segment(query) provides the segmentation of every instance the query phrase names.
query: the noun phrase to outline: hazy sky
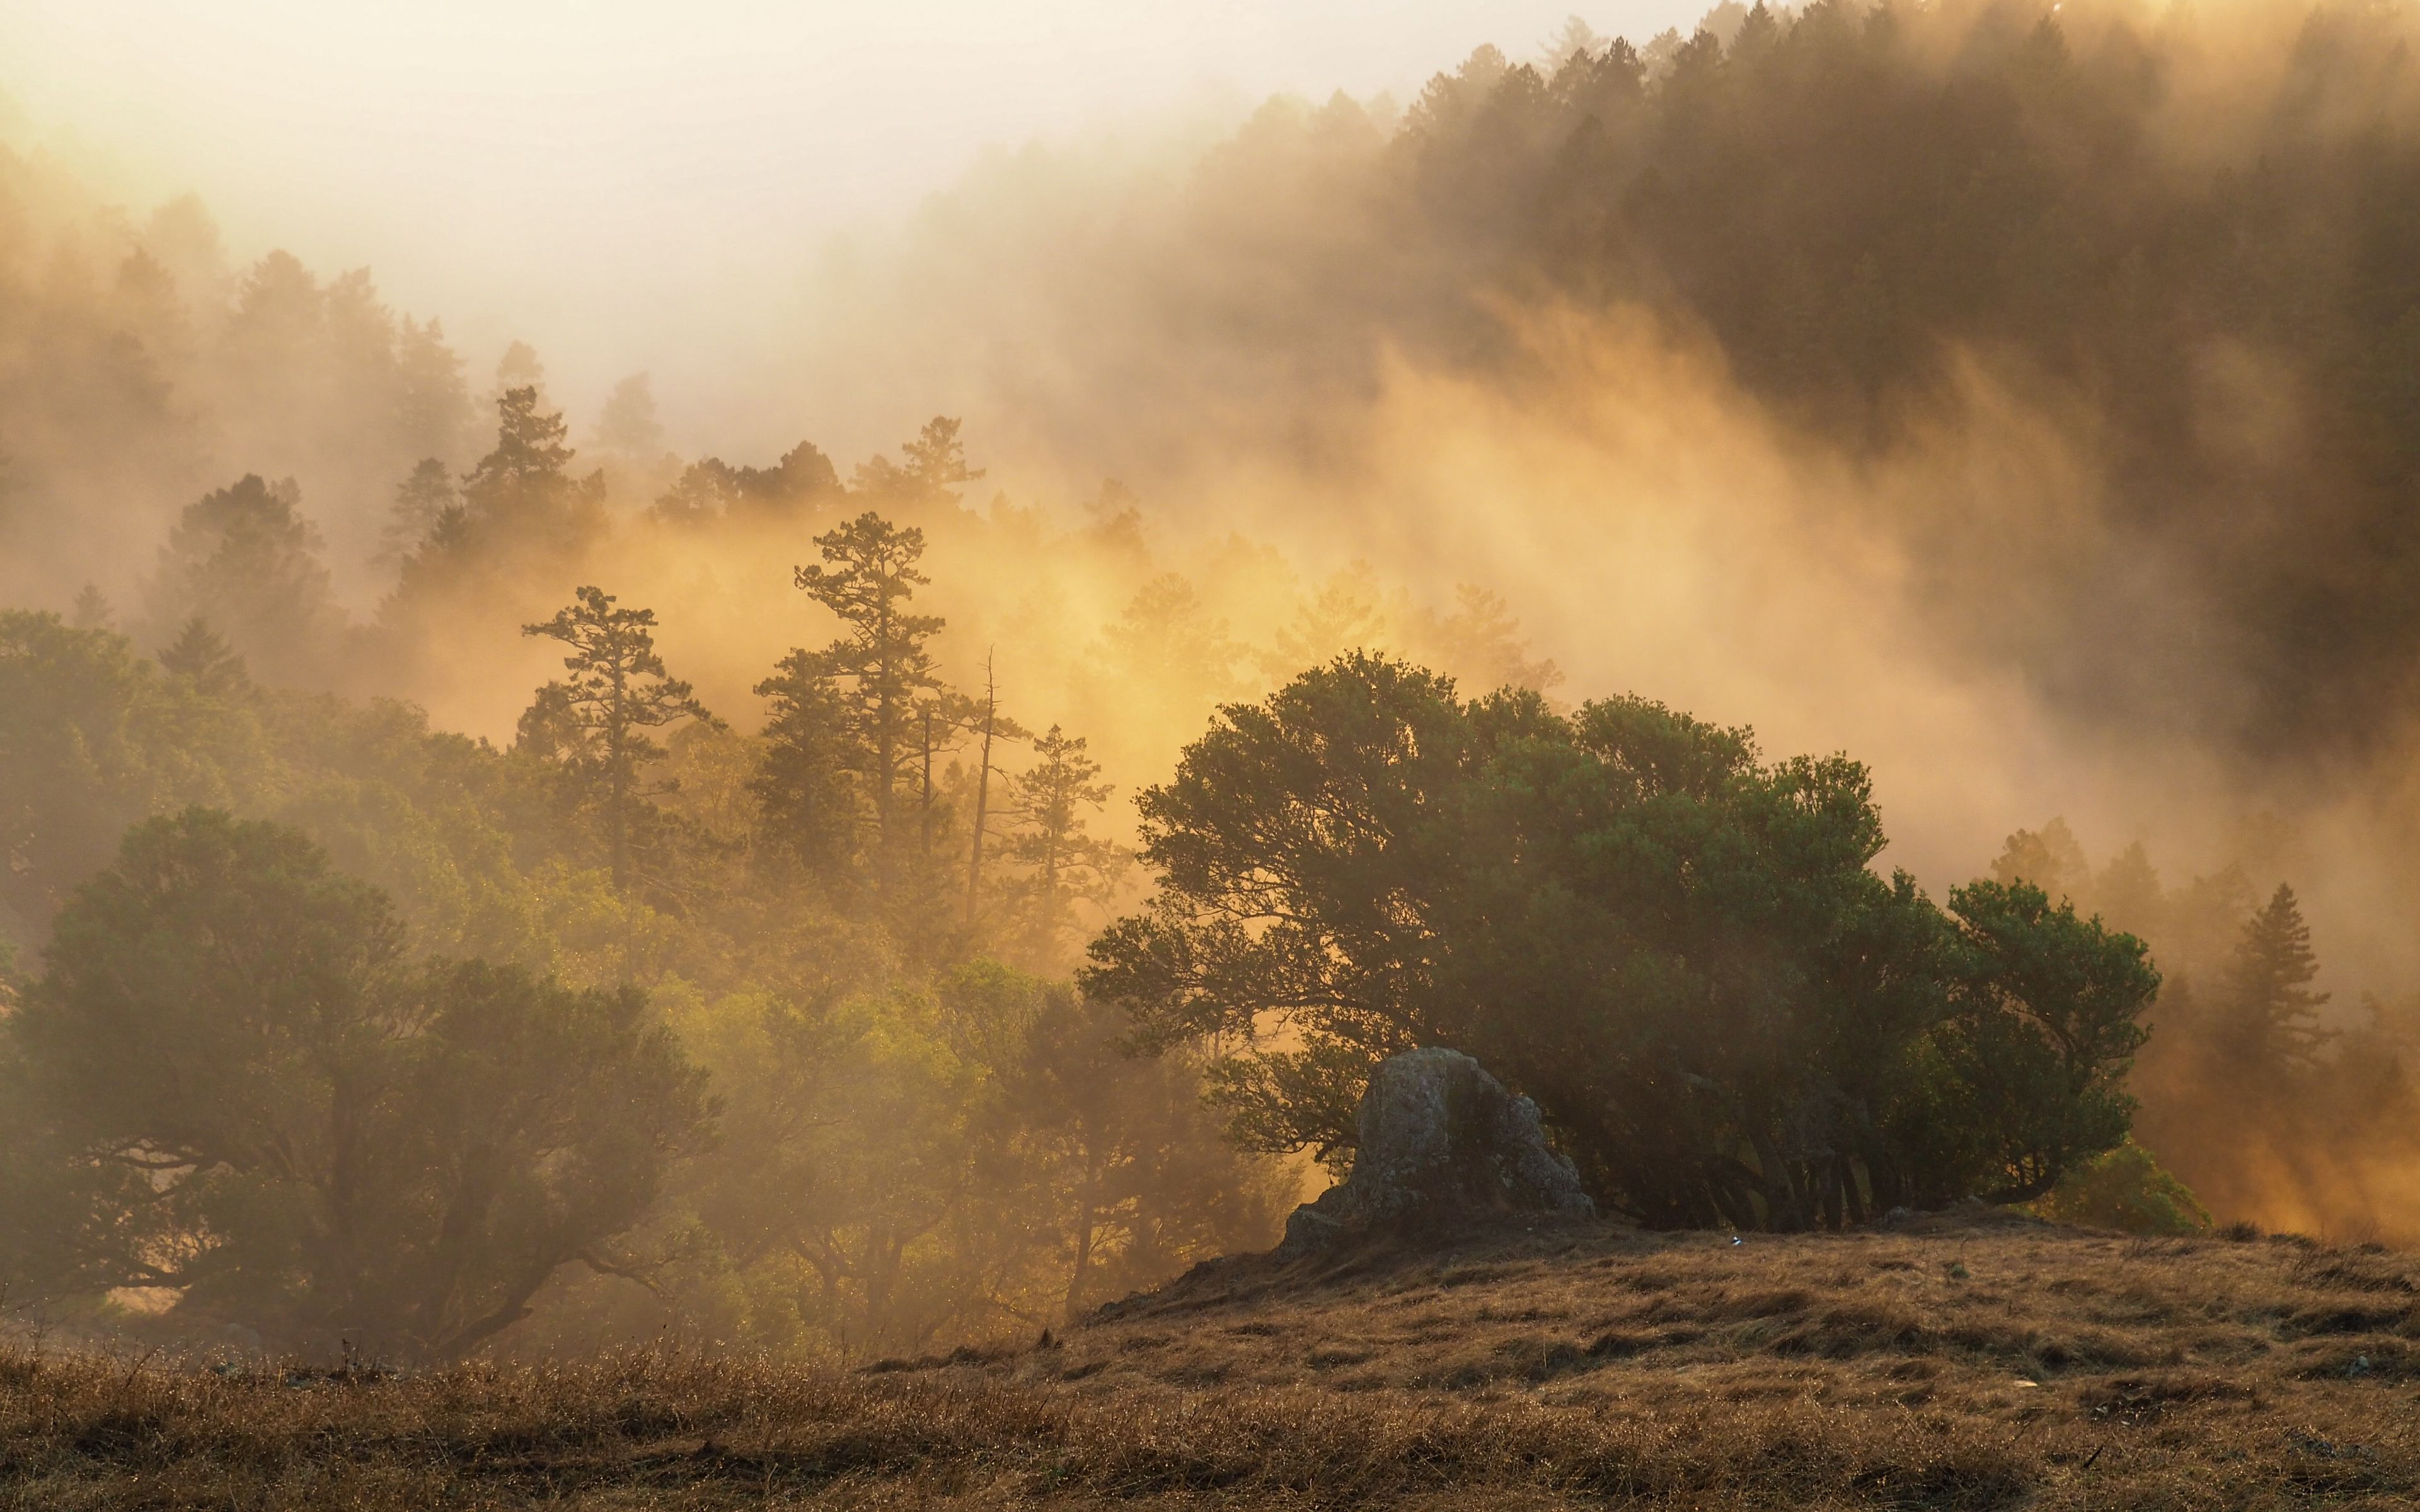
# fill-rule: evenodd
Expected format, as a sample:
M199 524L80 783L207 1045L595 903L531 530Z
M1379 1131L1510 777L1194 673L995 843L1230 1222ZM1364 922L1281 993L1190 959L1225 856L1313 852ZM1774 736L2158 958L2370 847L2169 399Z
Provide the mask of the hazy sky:
M893 216L966 168L985 147L1233 111L1271 92L1408 95L1483 40L1526 56L1561 25L1573 0L864 0L851 4L704 0L11 0L0 7L0 84L41 139L109 164L118 191L135 205L189 187L205 194L240 256L285 244L322 270L367 263L407 312L443 315L476 363L488 343L526 334L566 373L646 364L645 350L622 357L614 344L663 346L675 311L744 302L684 296L686 287L775 278L833 231ZM1599 31L1641 39L1704 10L1670 0L1616 0L1583 11Z

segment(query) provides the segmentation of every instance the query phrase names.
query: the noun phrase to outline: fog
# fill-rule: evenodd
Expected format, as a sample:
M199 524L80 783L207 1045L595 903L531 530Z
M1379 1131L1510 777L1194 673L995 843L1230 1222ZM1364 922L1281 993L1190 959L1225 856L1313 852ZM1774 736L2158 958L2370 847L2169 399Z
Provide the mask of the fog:
M1085 939L1149 888L1114 845L1215 710L1359 646L1570 704L1631 692L1756 734L1768 758L1842 751L1870 765L1895 867L1937 895L1980 875L2035 883L2148 941L2168 982L2138 1077L2142 1138L2228 1219L2420 1237L2405 1058L2420 1050L2416 787L2420 295L2403 205L2420 172L2410 16L2391 8L1823 4L1801 12L1366 5L1120 8L1065 2L1028 8L31 6L0 17L0 606L57 611L169 668L161 706L122 720L161 749L117 768L77 747L42 778L110 792L85 834L10 833L5 933L31 952L128 819L200 800L295 824L391 894L419 946L655 992L766 1140L787 1094L757 1086L771 1024L851 1033L936 1129L981 1126L934 1063L1006 1066L969 1016L1049 1024ZM794 572L861 510L924 532L917 610L940 616L923 768L880 779L921 805L915 856L816 872L763 817L777 662L840 625ZM561 783L583 760L546 702L563 647L524 635L592 584L656 615L652 643L695 701L646 788L654 856L603 855ZM1088 740L1063 791L1108 785L1063 900L1058 834L1020 832L986 904L976 824L995 779L964 733L988 677L1014 720ZM821 1274L820 1349L974 1334L975 1225L913 1309L805 1237L766 1245ZM2264 902L2310 924L2321 1038L2261 1062L2226 1029ZM1249 1196L1122 1239L1130 1281L1264 1227L1291 1168L1232 1165L1187 1122L1155 1196L1203 1181ZM763 1278L728 1223L729 1269L684 1294L731 1337L787 1338L733 1299ZM557 1341L644 1324L596 1278L532 1331ZM729 1158L678 1199L712 1227ZM964 975L998 959L1033 975L1016 995ZM178 640L205 620L247 671ZM1030 1292L1089 1296L1086 1260ZM1001 770L1026 784L1045 764L1022 738Z
M192 191L209 202L240 262L282 246L319 270L370 265L403 310L439 315L482 366L513 339L540 347L566 401L594 404L623 372L652 369L684 440L708 452L762 449L787 424L729 420L734 360L765 337L759 311L790 298L831 243L877 237L989 153L1174 135L1198 145L1275 93L1409 96L1435 69L1482 40L1541 44L1566 22L1566 0L1481 7L1466 0L1202 3L1139 8L1076 0L1002 7L942 0L890 5L723 0L673 9L637 0L526 0L326 6L274 0L230 5L31 2L0 16L0 131L65 154L121 202L143 206ZM1682 4L1627 4L1590 16L1602 30L1644 37L1695 19ZM830 438L851 452L885 443L885 430Z

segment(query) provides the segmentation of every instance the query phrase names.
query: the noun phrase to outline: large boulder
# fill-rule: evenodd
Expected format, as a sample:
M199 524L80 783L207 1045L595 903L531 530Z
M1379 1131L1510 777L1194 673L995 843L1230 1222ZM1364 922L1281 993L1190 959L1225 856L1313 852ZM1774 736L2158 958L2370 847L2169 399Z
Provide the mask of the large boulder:
M1325 1249L1349 1235L1383 1229L1444 1236L1514 1212L1591 1217L1595 1211L1570 1161L1547 1146L1534 1102L1511 1093L1471 1057L1449 1049L1425 1048L1390 1057L1375 1069L1357 1115L1357 1150L1348 1178L1291 1215L1278 1256L1287 1259Z

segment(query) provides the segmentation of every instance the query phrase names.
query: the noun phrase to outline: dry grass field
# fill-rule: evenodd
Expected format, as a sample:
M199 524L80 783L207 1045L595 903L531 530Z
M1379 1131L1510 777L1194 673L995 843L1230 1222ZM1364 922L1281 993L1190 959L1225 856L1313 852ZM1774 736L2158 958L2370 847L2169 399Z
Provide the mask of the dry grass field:
M1922 1219L1900 1230L1786 1238L1639 1233L1596 1227L1511 1231L1441 1254L1374 1251L1282 1270L1256 1258L1221 1262L1049 1341L839 1372L645 1352L547 1367L481 1367L419 1377L261 1371L20 1352L0 1358L0 1507L362 1508L1058 1505L1890 1507L2026 1508L2408 1506L2420 1499L2420 1264L2400 1254L2275 1238L2141 1241L1986 1216Z

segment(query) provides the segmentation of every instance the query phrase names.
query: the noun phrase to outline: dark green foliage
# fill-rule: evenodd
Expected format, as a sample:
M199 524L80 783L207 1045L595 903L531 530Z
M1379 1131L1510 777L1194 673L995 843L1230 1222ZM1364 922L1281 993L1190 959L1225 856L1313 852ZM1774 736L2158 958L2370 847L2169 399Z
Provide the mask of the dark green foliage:
M817 748L862 764L857 777L870 812L878 878L889 879L900 865L905 831L899 818L903 781L919 748L920 696L938 693L941 686L927 641L945 625L939 617L910 613L907 607L916 589L931 580L916 567L926 546L922 529L898 527L870 510L814 539L823 562L795 568L796 585L841 618L844 633L820 653L793 652L781 676L758 688L765 695L784 698L801 709L837 708L839 743ZM776 768L826 759L804 747L787 756L776 750ZM798 739L816 740L803 726L793 725Z
M615 597L591 585L579 588L575 602L546 622L523 626L524 635L557 640L571 648L563 662L572 678L542 687L521 724L522 743L535 753L556 763L582 806L602 817L614 886L626 889L632 877L634 831L654 812L649 800L672 790L668 780L649 781L645 771L665 753L648 732L685 720L715 722L686 683L671 677L653 645L653 610L614 608Z
M2049 901L2032 886L1978 882L1953 891L1952 1012L1928 1040L1956 1088L1936 1108L1936 1132L1953 1136L1957 1170L1987 1173L1980 1195L1998 1202L2027 1200L2053 1189L2068 1170L2124 1139L2133 1104L2111 1073L2129 1065L2147 1036L2137 1022L2158 982L2142 944ZM1907 1132L1910 1146L1928 1142L1925 1134Z
M1887 882L1867 870L1884 841L1863 768L1840 757L1761 764L1745 732L1716 729L1641 700L1612 700L1557 716L1535 694L1509 691L1464 703L1443 678L1357 653L1298 678L1259 706L1232 706L1185 755L1173 780L1142 795L1146 859L1162 873L1159 898L1096 941L1085 988L1128 1006L1149 1048L1223 1039L1242 1048L1218 1077L1245 1131L1284 1148L1349 1146L1358 1085L1376 1057L1420 1043L1466 1049L1536 1099L1606 1202L1657 1225L1843 1223L1873 1204L1980 1194L2009 1201L2047 1190L2068 1167L2124 1137L2127 1103L2116 1087L2141 1035L2133 1023L2158 983L2138 943L2052 908L2036 889L1978 883L1943 916L1903 876Z
M670 1159L695 1145L707 1115L701 1082L634 991L577 993L504 966L403 964L401 926L381 893L332 870L324 855L293 831L198 810L132 830L116 865L85 886L57 920L43 976L5 1027L12 1069L53 1172L79 1186L89 1224L65 1227L49 1283L176 1288L178 1310L247 1325L283 1346L325 1348L337 1335L411 1358L452 1358L519 1319L535 1291L564 1264L627 1270L639 1262L616 1247L653 1204Z
M850 709L821 654L794 649L753 691L768 702L764 758L751 783L774 847L819 877L840 878L859 853L861 816L867 809L860 785L873 771L873 754L865 746Z

